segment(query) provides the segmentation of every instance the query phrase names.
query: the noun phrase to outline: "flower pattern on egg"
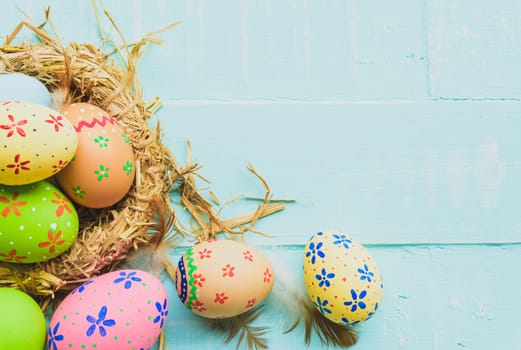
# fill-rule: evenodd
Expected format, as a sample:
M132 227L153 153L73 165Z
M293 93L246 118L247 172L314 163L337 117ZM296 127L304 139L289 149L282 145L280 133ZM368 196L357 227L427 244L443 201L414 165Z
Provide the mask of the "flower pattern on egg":
M177 268L175 282L178 296L185 305L196 314L209 318L218 318L229 317L243 313L256 306L263 301L271 289L274 277L271 267L264 257L244 243L236 242L232 240L218 240L212 239L197 244L190 248L186 252L179 260Z
M104 337L107 335L107 331L106 327L112 327L116 325L116 321L113 319L106 319L108 310L108 306L104 305L99 310L97 318L91 315L87 315L86 320L90 325L86 332L87 337L90 337L95 334L97 328L100 336Z
M313 234L307 243L303 253L304 273L306 288L312 304L323 316L340 325L354 325L367 320L375 314L382 297L382 280L374 261L362 245L348 235L334 231L323 231Z
M126 348L127 344L133 344L135 349L150 349L165 326L169 311L166 291L158 279L147 273L135 270L122 270L95 277L85 282L73 291L60 305L53 316L48 328L46 345L48 350L60 350L68 348L84 348L86 343L92 342L93 346L101 349L116 348ZM131 292L117 292L118 290ZM101 295L105 296L102 300ZM130 304L134 305L127 308Z

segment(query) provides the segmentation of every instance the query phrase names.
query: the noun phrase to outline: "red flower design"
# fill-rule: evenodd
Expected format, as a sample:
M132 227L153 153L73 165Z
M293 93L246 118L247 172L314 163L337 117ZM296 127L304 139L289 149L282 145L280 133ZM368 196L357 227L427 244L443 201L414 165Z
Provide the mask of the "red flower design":
M269 268L267 267L265 271L264 272L264 283L270 283L272 276L272 274Z
M244 259L249 261L252 262L253 262L253 254L248 250L247 250L242 253L244 257Z
M52 124L54 125L54 129L57 133L58 132L60 127L64 127L63 126L62 122L63 118L61 115L56 116L56 117L51 114L49 114L50 119L45 120L46 123Z
M225 267L222 268L223 274L222 276L225 277L234 277L234 273L235 267L230 265L231 264L226 264Z
M51 203L59 205L56 211L56 216L59 217L66 211L70 214L72 214L72 211L69 206L70 201L67 197L63 196L56 192L53 193L57 199L54 199L50 201L53 202Z
M247 308L251 308L256 305L256 298L251 298L253 299L249 299L247 304L246 307Z
M23 260L27 258L26 256L17 256L16 253L17 255L16 249L12 249L8 254L0 253L0 257L2 257L4 261L13 261L19 263L23 261Z
M193 275L194 279L194 284L200 287L203 287L203 282L207 281L206 280L206 278L201 275L203 274L198 274L194 273Z
M14 172L15 174L19 174L20 170L30 170L30 168L26 166L31 162L27 160L25 161L20 161L20 154L16 154L14 158L14 163L10 164L9 164L5 167L10 168L14 168Z
M229 299L229 297L224 294L226 293L222 292L220 293L216 293L216 295L214 301L216 303L224 304L227 299Z
M199 300L195 300L191 305L193 310L200 312L202 312L206 310L207 309L203 307L204 303L203 303Z
M198 252L199 255L201 260L204 260L206 258L210 258L211 256L212 250L208 250L206 248L201 251Z
M6 124L0 125L0 129L7 130L8 130L7 134L7 138L13 136L15 132L22 137L25 137L26 135L25 131L20 127L27 124L28 120L24 119L17 122L15 120L13 115L8 115L8 118L11 123L10 124Z
M60 240L62 233L63 232L59 231L54 235L54 234L53 230L48 230L48 241L40 242L37 247L44 248L50 246L49 251L50 253L54 253L57 246L61 245L65 243L65 240L61 239Z
M0 197L0 203L6 203L7 205L1 212L2 217L7 217L11 211L13 212L14 216L20 216L21 214L18 208L22 206L27 205L27 201L16 201L19 194L18 192L14 192L11 200L5 197L1 196Z
M68 162L62 161L64 160L59 160L58 163L52 166L53 170L53 174L57 173L63 169L64 169Z

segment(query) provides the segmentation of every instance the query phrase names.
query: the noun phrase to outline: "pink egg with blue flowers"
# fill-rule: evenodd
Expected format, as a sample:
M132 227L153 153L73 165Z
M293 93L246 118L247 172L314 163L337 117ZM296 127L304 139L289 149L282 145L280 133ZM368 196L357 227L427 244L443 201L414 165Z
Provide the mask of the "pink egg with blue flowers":
M142 350L152 348L159 335L165 326L168 314L168 300L166 291L160 280L154 276L146 272L138 270L118 270L88 280L74 290L63 300L54 313L49 324L47 339L47 349L51 350L74 349L129 349Z

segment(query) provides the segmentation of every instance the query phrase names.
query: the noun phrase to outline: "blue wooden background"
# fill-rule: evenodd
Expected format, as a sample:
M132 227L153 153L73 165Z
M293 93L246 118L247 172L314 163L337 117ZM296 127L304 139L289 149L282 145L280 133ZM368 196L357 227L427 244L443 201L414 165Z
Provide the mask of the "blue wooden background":
M148 48L139 67L147 98L160 96L165 104L156 116L163 126L164 140L181 162L185 158L187 140L191 141L194 158L205 167L200 172L212 181L211 188L224 202L236 196L261 197L264 189L245 168L250 161L268 181L275 197L296 200L283 212L260 221L258 229L273 236L269 239L249 235L246 240L259 246L274 262L276 269L300 276L303 244L315 230L336 229L348 232L365 245L378 263L385 280L384 303L375 317L360 327L361 338L354 350L448 349L521 349L518 317L521 312L521 140L521 3L517 0L401 0L395 1L319 0L139 1L111 0L103 3L130 42L175 21L182 21L180 27L160 35L165 44ZM6 0L0 12L0 31L5 36L26 13L37 23L42 22L44 6L51 5L52 20L65 40L99 42L90 0L59 1ZM223 336L205 331L204 324L181 305L171 284L167 282L172 300L167 335L169 349L224 349ZM258 325L272 324L269 340L271 349L304 348L302 328L287 336L281 333L286 317L276 310L274 297ZM222 211L227 217L253 210L256 203L243 199ZM176 262L184 247L171 251L172 260ZM310 349L323 347L314 337ZM117 38L107 21L105 29Z

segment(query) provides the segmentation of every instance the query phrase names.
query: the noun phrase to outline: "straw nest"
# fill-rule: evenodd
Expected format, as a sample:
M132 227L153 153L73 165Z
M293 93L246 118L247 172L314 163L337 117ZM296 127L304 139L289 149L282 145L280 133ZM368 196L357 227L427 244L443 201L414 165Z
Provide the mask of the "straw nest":
M147 102L143 99L142 89L136 71L137 62L147 45L160 43L154 35L160 32L151 33L139 42L130 44L124 41L120 46L112 45L110 50L98 48L91 44L70 43L65 46L59 38L47 13L45 24L38 26L22 21L7 38L0 50L0 72L20 72L37 78L44 83L53 94L63 99L63 103L88 102L98 106L110 113L124 126L131 141L136 158L136 179L127 196L113 207L97 210L77 207L80 220L80 231L77 240L67 252L47 262L32 264L19 264L0 262L0 286L18 288L45 302L55 297L57 292L70 290L91 277L114 269L128 257L129 253L145 246L155 248L183 233L191 234L197 240L203 240L222 232L241 234L252 230L258 218L283 209L283 204L271 203L269 189L265 181L250 167L251 171L260 179L266 190L266 196L255 211L240 217L226 220L222 219L212 203L203 196L195 184L196 171L200 166L190 162L182 166L177 163L169 149L162 143L160 128L151 129L149 119L161 106L159 97ZM179 192L180 204L192 217L190 228L186 229L177 221L171 204L170 193L174 190ZM28 28L35 33L35 41L14 44L21 28ZM115 25L109 14L105 13L111 22Z

